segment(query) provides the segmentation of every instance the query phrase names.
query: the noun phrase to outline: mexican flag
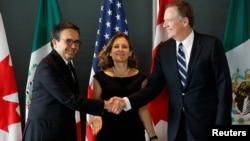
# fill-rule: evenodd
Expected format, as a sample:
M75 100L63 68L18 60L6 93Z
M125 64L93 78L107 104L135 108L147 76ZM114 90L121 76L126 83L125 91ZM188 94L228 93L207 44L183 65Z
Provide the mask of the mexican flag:
M6 36L2 18L1 13L0 14L0 79L0 111L0 141L21 141L22 137L21 122L20 111L17 86L14 74L14 70L12 64L11 56L9 50Z
M29 67L28 76L26 87L26 114L25 119L27 119L28 115L29 107L31 102L32 96L32 87L34 74L38 65L42 58L43 58L48 54L50 53L52 49L50 43L51 33L55 25L56 25L62 21L62 18L60 9L57 0L39 0L36 22L33 41L32 47L32 51L30 61ZM81 129L80 114L77 110L76 112L77 132L78 137L78 141L80 141L84 140L82 134L83 134Z
M225 32L224 37L224 45L229 65L232 81L233 90L232 99L233 104L232 109L232 124L250 124L250 57L249 52L250 54L250 8L249 10L250 4L250 0L230 0L230 4L228 14Z
M58 6L57 0L39 0L35 28L31 54L29 68L28 73L28 77L26 87L26 104L25 109L26 109L25 113L26 113L25 119L27 119L28 115L29 107L31 102L32 96L32 87L34 74L38 65L42 58L44 58L52 49L50 43L50 38L51 32L54 26L60 22L62 20L59 7Z

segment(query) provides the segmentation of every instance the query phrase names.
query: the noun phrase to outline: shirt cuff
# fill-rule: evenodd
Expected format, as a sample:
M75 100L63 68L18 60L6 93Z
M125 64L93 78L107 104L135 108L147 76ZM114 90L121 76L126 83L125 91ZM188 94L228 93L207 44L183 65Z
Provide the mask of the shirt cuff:
M126 108L125 106L124 111L128 111L132 108L131 105L131 104L128 98L127 97L123 97L124 100L126 104Z

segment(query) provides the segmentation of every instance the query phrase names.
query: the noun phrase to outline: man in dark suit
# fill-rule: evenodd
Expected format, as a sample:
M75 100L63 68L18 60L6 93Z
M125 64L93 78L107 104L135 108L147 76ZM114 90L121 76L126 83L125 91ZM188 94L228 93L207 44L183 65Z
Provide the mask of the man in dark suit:
M80 32L79 28L71 22L62 22L54 27L51 40L52 51L41 61L37 68L34 78L32 99L23 135L23 141L77 141L75 111L85 112L96 115L102 115L104 108L108 107L108 102L91 99L87 99L80 95L79 92L78 82L76 74L72 65L68 66L67 64L72 62L73 59L77 53L81 42L79 41Z
M192 29L194 21L194 16L192 6L188 3L184 1L177 1L167 5L164 15L164 22L163 26L167 31L170 40L165 41L160 47L155 58L155 62L153 71L150 76L148 85L142 90L122 99L117 97L112 98L113 102L117 103L117 106L108 110L117 114L124 108L127 110L145 105L153 99L159 94L165 84L167 84L169 88L168 131L168 141L207 141L211 133L212 126L225 124L230 125L231 121L232 88L228 64L221 41L215 37L209 35L201 34ZM179 44L182 43L182 51L184 51L184 55L179 55ZM179 65L182 64L182 69L179 71ZM183 59L180 62L178 59L179 57Z

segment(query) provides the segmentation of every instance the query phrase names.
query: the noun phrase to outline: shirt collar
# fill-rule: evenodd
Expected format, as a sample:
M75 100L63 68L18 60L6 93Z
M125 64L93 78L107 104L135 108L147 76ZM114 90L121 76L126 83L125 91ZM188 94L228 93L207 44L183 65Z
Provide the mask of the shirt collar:
M191 48L193 43L194 37L194 32L192 29L192 31L187 37L187 38L182 41L183 46L186 48ZM178 46L180 42L176 40L176 45Z

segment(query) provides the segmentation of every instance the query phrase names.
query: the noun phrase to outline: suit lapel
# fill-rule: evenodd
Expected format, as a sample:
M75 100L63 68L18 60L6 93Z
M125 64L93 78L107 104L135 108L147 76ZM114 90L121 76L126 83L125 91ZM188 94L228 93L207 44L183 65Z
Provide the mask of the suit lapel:
M69 83L70 88L73 90L78 92L79 88L78 87L78 81L76 73L73 67L73 72L76 80L75 82L70 71L68 68L67 64L65 62L58 53L54 50L52 50L52 53L56 62L58 63L58 65L63 72L65 73Z
M72 73L68 68L68 66L64 63L66 65L67 69L66 72L67 70L68 77L70 80L70 86L75 88L73 89L76 90L78 89L77 85L78 87L78 81L76 73L74 67L72 67Z
M166 48L168 48L165 55L166 59L165 57L165 62L169 64L167 66L170 68L171 66L171 69L167 69L170 71L172 71L173 76L172 77L174 78L171 78L177 82L173 82L176 84L179 84L176 86L180 88L178 89L182 89L182 85L180 81L179 70L178 71L177 60L176 44L176 41L172 39L171 40L170 38L169 43L170 44L166 45ZM163 66L165 66L164 64Z
M195 68L196 64L199 59L200 54L201 50L200 39L199 41L199 36L195 31L195 35L193 44L190 56L190 58L188 66L188 72L187 81L187 85L185 86L188 86L189 82L192 77L193 73L193 71Z

